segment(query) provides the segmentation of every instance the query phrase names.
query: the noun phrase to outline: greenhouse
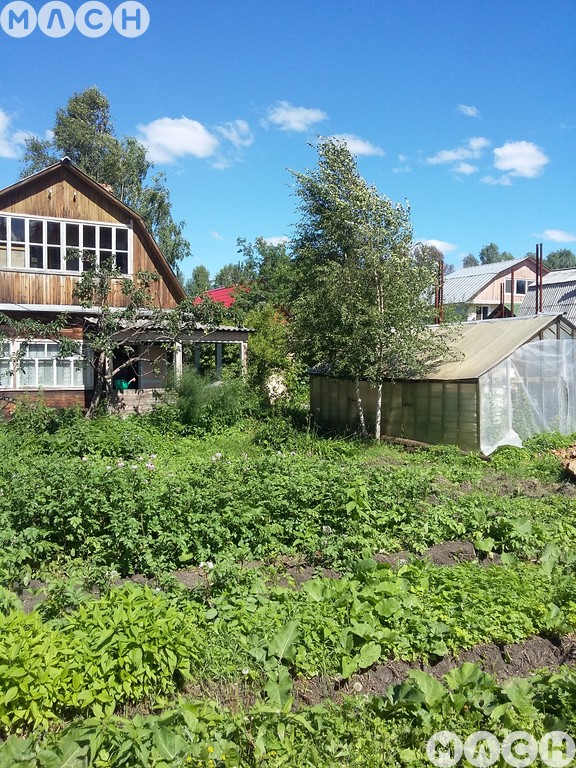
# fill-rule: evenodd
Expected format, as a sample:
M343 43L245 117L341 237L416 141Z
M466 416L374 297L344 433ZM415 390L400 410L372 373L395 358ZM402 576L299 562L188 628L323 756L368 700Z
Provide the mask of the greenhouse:
M510 318L460 324L451 348L451 356L421 379L384 381L382 409L382 435L434 444L455 444L466 450L479 450L488 455L501 445L522 445L522 440L536 433L554 431L568 434L576 431L576 327L562 315L541 315L532 317ZM354 382L311 373L311 408L315 421L320 427L342 431L356 431L359 421ZM359 384L368 430L374 430L376 410L376 389L364 381Z

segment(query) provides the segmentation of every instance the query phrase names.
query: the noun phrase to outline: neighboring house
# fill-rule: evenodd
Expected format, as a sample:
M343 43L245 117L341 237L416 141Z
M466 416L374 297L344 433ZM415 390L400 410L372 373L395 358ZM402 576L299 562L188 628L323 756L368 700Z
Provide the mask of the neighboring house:
M104 256L115 257L117 269L129 278L141 270L157 273L159 280L151 285L154 307L170 310L185 298L185 291L139 215L119 200L105 187L96 182L65 158L57 163L0 191L0 312L13 319L33 319L47 322L65 314L67 319L65 334L81 342L84 329L98 311L81 307L74 297L74 289L83 270L83 262L77 253L86 251L98 258ZM12 338L0 346L0 397L16 399L24 393L43 392L47 405L65 407L77 403L84 407L91 401L93 389L93 372L90 366L79 366L77 358L58 359L59 345L48 338L38 338L23 346L22 339ZM131 388L140 391L150 391L165 384L166 353L157 334L158 344L143 337L140 354L143 358L125 378L133 378ZM217 338L200 326L181 341L193 343L206 340L245 345L248 334L224 328ZM111 306L123 307L129 300L116 285L111 296ZM19 349L25 352L18 367L13 362ZM120 347L117 356L120 362L123 354Z
M463 319L471 321L486 319L502 304L502 288L504 292L504 304L511 314L517 314L529 288L536 281L536 260L532 256L520 259L460 269L446 276L444 282L443 301L445 306L456 305L462 308ZM549 270L543 269L544 275Z
M236 298L235 293L238 289L235 285L230 287L222 287L205 291L194 299L194 304L198 304L205 298L224 305L226 308L230 308L235 302Z
M561 316L540 315L535 317L500 319L460 324L450 354L450 360L442 363L427 375L416 379L383 383L382 434L428 443L455 444L464 449L479 450L487 454L504 444L521 445L522 440L536 433L556 430L566 434L576 431L576 381L573 375L576 364L576 325ZM320 375L311 375L311 410L317 425L329 429L356 430L359 424L354 382ZM361 381L360 391L368 428L374 430L376 406L376 389Z
M552 270L542 278L542 311L546 313L564 314L570 320L576 324L576 269ZM536 315L536 288L534 284L529 289L518 314L522 316Z

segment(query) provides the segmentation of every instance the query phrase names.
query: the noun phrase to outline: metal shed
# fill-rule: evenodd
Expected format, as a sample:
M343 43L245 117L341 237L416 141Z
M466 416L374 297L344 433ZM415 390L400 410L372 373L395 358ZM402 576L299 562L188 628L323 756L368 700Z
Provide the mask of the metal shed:
M535 317L488 320L459 324L459 332L452 345L451 359L442 362L426 376L419 379L384 382L382 412L382 434L436 444L455 444L464 449L480 450L487 455L503 444L522 445L522 440L535 433L557 430L566 434L576 431L576 326L561 315L540 315ZM358 428L358 413L354 382L311 374L311 409L316 423L325 428L352 432ZM361 393L368 429L374 429L376 406L376 390L367 382L361 382Z

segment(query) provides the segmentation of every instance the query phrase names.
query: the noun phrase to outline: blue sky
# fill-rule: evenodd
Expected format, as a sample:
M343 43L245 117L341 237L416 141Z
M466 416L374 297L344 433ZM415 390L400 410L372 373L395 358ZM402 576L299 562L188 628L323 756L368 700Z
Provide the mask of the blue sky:
M24 38L12 38L0 28L0 187L18 179L23 136L28 132L43 136L52 125L55 111L75 92L96 84L109 98L119 134L137 135L148 147L157 169L166 172L176 218L185 222L194 257L181 265L186 276L200 263L214 273L225 263L237 260L236 237L288 238L299 216L290 171L315 167L314 141L318 135L343 137L357 156L361 174L394 202L410 202L415 239L440 243L448 261L460 266L462 257L493 241L519 258L542 240L545 253L564 247L576 250L576 213L574 191L576 176L576 95L575 60L576 2L570 0L225 0L142 0L151 17L145 34L127 39L112 29L99 39L87 38L75 28L63 38L49 38L39 28ZM27 0L38 12L46 1ZM103 0L113 11L121 0ZM75 12L82 2L66 0Z

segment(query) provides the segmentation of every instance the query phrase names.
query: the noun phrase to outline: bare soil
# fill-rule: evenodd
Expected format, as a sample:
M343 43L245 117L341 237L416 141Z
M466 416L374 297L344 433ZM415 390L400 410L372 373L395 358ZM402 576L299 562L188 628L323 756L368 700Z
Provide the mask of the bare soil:
M563 665L576 666L576 635L557 638L532 637L521 643L505 645L481 644L460 653L457 657L447 656L433 664L392 660L374 666L364 672L354 675L347 681L333 681L318 679L296 681L295 686L298 701L305 705L315 704L327 699L338 701L344 695L384 695L390 686L398 685L406 680L410 671L415 669L423 671L438 679L465 662L479 663L483 671L491 675L500 683L511 677L528 677L540 669L557 670Z

